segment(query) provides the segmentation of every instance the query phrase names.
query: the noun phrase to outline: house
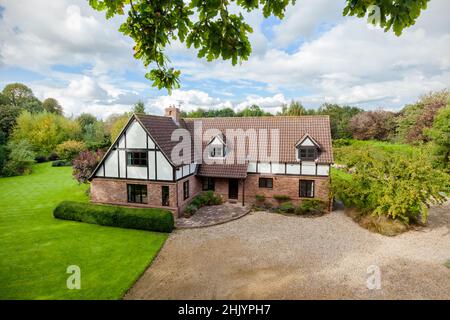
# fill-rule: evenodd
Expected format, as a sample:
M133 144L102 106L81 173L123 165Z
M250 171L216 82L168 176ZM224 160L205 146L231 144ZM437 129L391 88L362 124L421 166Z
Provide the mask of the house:
M274 201L274 195L287 195L295 204L305 199L319 199L329 203L330 199L330 166L333 162L329 116L218 118L182 119L178 107L168 107L165 116L134 114L130 119L92 174L91 179L91 202L142 207L167 208L173 212L175 218L180 217L184 209L193 197L204 190L213 190L222 196L224 200L245 204L255 202L255 195L264 195L267 201Z

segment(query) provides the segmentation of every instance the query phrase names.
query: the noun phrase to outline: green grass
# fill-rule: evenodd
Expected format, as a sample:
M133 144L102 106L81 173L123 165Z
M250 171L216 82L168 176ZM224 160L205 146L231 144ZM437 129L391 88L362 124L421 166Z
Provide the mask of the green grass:
M34 170L32 175L0 179L0 299L120 299L146 268L160 249L168 235L161 233L109 227L54 219L52 213L53 208L62 200L88 201L85 185L79 185L71 178L71 167L51 167L50 163L34 165ZM66 272L68 265L78 265L81 270L81 290L68 290L65 282L69 276Z
M348 180L352 179L351 174L347 173L342 170L335 168L332 167L330 171L331 179L333 179L333 177L340 178L344 180Z
M449 261L448 259L444 265L448 268L450 268L450 258Z

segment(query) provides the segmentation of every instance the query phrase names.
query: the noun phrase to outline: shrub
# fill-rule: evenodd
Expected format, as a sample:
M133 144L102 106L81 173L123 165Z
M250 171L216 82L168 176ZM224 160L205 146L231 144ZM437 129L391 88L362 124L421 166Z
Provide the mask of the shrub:
M43 155L39 155L35 157L36 164L37 163L42 163L47 161L47 157L46 157Z
M84 143L80 141L71 140L67 140L56 147L56 153L58 154L59 158L64 160L71 161L81 152L87 149Z
M70 166L73 164L69 161L63 160L56 160L52 162L52 167L57 167Z
M186 208L184 212L188 215L192 215L194 213L200 208L204 206L213 205L218 205L222 203L223 201L220 195L219 195L213 192L215 191L210 190L208 191L202 192L202 193L194 197L190 203ZM187 208L188 212L185 212Z
M394 135L396 126L395 119L395 114L392 112L380 110L374 111L367 111L359 113L352 117L350 121L348 127L352 133L355 139L366 140L374 139L377 140L387 140Z
M319 215L325 213L326 205L326 203L320 200L316 199L304 199L299 206L295 209L295 213L299 215L309 214L310 215Z
M286 201L288 202L283 202L279 207L279 211L282 213L293 213L295 209L295 208L292 202L290 201Z
M291 198L289 196L285 195L274 195L273 198L279 202L280 203L281 203L291 200Z
M263 195L256 194L255 196L256 202L260 204L265 202L265 196Z
M63 201L54 209L53 213L54 217L59 219L70 220L115 227L138 229L162 232L171 232L174 227L174 221L172 213L166 209L144 208L129 208L116 206L104 205L67 201Z
M408 230L408 225L401 221L390 218L386 216L378 216L371 214L363 214L353 209L346 209L345 212L349 216L361 226L369 230L369 231L379 233L383 235L390 236L394 236L404 232Z
M198 209L199 208L192 204L190 204L184 209L184 213L185 217L189 217L193 215Z
M100 150L95 151L97 152L89 151L84 151L79 154L73 161L73 175L76 180L80 183L86 183L93 172L97 165L101 160L104 154L104 152Z
M352 140L348 139L337 139L332 141L333 147L339 147L348 146L352 144Z
M4 174L8 176L21 175L27 174L31 173L33 163L35 163L35 153L31 149L30 144L25 140L21 140L17 142L15 141L10 141L7 146L9 153L9 158L5 166L4 170Z
M54 161L59 159L58 155L54 152L52 152L48 157L48 161Z
M446 199L441 192L445 192L449 186L449 175L432 167L430 156L423 150L419 149L416 153L398 153L394 155L380 151L366 150L357 152L349 158L348 165L352 170L351 180L341 175L332 174L332 192L338 199L342 200L345 206L357 208L364 213L373 213L379 216L384 215L393 219L399 219L406 223L414 222L419 220L426 221L429 203L441 203Z

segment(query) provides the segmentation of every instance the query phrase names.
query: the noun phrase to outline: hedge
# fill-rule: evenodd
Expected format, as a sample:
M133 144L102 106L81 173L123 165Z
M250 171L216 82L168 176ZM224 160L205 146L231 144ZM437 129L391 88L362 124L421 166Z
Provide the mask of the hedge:
M166 209L144 208L130 208L115 206L86 203L70 201L63 201L54 209L53 213L54 217L60 219L77 221L108 226L147 230L161 232L171 232L174 227L174 221L172 213Z

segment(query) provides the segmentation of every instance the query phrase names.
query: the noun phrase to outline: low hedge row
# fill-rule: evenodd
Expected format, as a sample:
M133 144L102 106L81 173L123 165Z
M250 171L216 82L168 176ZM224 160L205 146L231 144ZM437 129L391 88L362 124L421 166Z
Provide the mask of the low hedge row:
M77 221L108 226L146 230L162 232L171 232L174 227L174 221L172 213L166 209L144 208L130 208L115 206L94 204L69 201L63 201L54 209L53 213L54 217L60 219Z

